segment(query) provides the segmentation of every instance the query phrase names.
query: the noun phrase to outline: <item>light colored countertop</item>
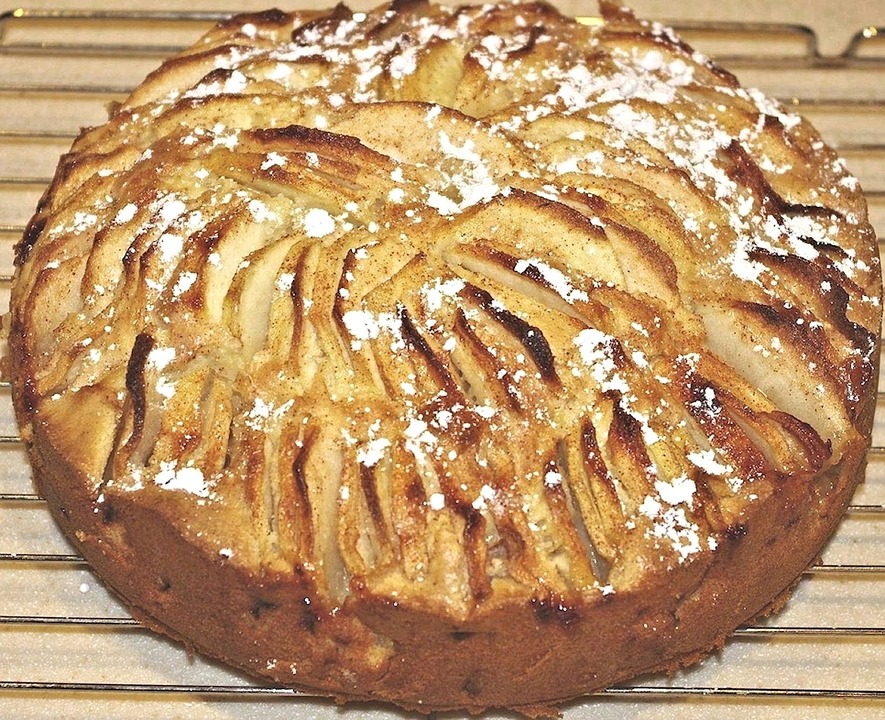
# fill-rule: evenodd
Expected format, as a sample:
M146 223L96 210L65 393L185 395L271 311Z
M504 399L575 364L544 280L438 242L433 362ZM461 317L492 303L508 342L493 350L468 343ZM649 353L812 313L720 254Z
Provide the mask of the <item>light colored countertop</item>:
M22 449L13 442L16 432L7 389L0 393L0 450L0 718L138 718L338 720L398 720L407 716L384 709L364 706L342 710L326 702L304 697L241 694L254 686L245 679L127 623L128 614L81 564L63 558L72 552L33 493ZM744 633L700 666L674 677L638 681L639 691L576 702L563 710L566 720L673 720L708 717L739 719L885 718L885 486L885 451L870 454L868 478L853 501L855 507L823 555L819 569L803 578L791 603L768 624L778 629L767 635ZM207 22L164 24L155 31L142 21L90 21L70 16L52 23L4 22L0 31L0 275L11 272L11 250L57 162L80 125L102 122L107 101L134 84L159 62L159 54L66 54L40 48L44 41L68 43L183 45L195 39ZM732 56L728 64L746 84L756 85L799 108L844 155L870 195L872 222L885 234L885 42L872 31L851 57L828 63L806 55L807 35L793 31L734 36L721 30L688 33L701 49ZM670 0L634 0L639 15L670 20L797 23L817 28L821 54L838 56L863 27L885 26L884 0L674 2ZM120 0L31 0L23 5L32 10L118 10ZM265 0L188 0L189 12L265 10ZM103 624L12 622L8 618L104 618ZM132 10L180 10L183 4L169 0L141 0ZM576 14L595 14L596 3L565 0L559 6ZM872 443L885 447L885 419L880 412ZM52 562L11 557L28 553L61 556ZM8 304L8 280L0 284L0 311ZM840 698L837 693L853 690L865 697ZM844 632L807 632L833 626ZM364 9L369 2L351 2L353 9ZM818 699L816 690L833 691ZM752 697L739 697L743 687Z

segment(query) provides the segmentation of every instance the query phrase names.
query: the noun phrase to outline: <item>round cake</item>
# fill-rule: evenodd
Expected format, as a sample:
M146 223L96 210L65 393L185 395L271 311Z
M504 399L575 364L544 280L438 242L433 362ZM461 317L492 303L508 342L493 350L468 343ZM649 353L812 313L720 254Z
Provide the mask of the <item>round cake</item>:
M865 469L878 372L881 283L876 241L857 182L811 126L691 49L670 30L603 1L600 19L577 21L542 3L449 7L406 0L368 11L268 12L233 17L151 73L101 127L85 129L64 157L18 247L8 331L15 408L39 490L76 547L139 620L197 650L268 681L346 700L379 700L416 710L514 708L530 715L645 672L676 669L719 647L737 626L778 606L830 536Z

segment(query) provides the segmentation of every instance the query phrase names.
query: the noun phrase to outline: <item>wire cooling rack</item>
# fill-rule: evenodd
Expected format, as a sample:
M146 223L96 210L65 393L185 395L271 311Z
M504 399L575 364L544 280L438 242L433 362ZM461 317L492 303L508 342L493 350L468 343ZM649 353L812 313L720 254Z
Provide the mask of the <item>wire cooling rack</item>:
M257 685L239 675L185 653L181 648L143 629L99 583L53 525L44 501L35 493L12 413L8 384L0 383L0 717L275 718L402 717L398 712L364 706L342 711L325 701L288 690ZM885 717L885 410L879 408L866 479L820 561L806 571L788 608L767 621L741 628L723 651L697 667L668 678L650 678L612 689L564 708L568 718L747 717ZM108 104L122 97L165 56L191 43L223 13L90 12L13 10L0 17L0 308L7 308L14 247L55 166L81 126L103 122ZM873 225L885 236L885 28L862 27L840 56L822 57L813 31L800 25L694 24L677 28L690 43L716 57L747 85L757 86L808 116L845 158L866 189Z

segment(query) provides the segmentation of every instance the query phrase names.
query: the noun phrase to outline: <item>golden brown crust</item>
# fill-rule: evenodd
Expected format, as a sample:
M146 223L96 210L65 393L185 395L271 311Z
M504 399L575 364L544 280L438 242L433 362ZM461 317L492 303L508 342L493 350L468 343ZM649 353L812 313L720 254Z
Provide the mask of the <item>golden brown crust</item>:
M64 158L18 248L10 320L14 402L38 485L63 529L99 574L149 626L265 679L345 699L380 699L418 710L517 706L529 715L633 676L694 662L787 592L833 531L863 471L876 395L881 292L877 248L855 180L810 126L694 52L670 31L603 2L604 25L581 25L542 3L451 8L399 1L366 14L268 12L231 18L149 76L104 126L85 130Z

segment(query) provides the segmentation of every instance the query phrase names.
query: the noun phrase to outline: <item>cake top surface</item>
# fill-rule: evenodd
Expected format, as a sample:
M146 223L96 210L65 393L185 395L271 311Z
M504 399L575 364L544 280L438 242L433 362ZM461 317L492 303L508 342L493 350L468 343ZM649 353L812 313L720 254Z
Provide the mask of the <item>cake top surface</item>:
M26 331L28 392L38 423L94 490L95 499L136 494L199 543L232 564L278 572L306 571L336 600L368 592L463 617L515 595L604 597L704 559L788 478L826 473L854 443L874 371L881 295L877 249L856 180L807 123L686 47L670 30L603 2L604 21L576 22L539 3L450 8L409 1L371 11L237 16L149 76L104 125L81 133L19 247L14 301Z

